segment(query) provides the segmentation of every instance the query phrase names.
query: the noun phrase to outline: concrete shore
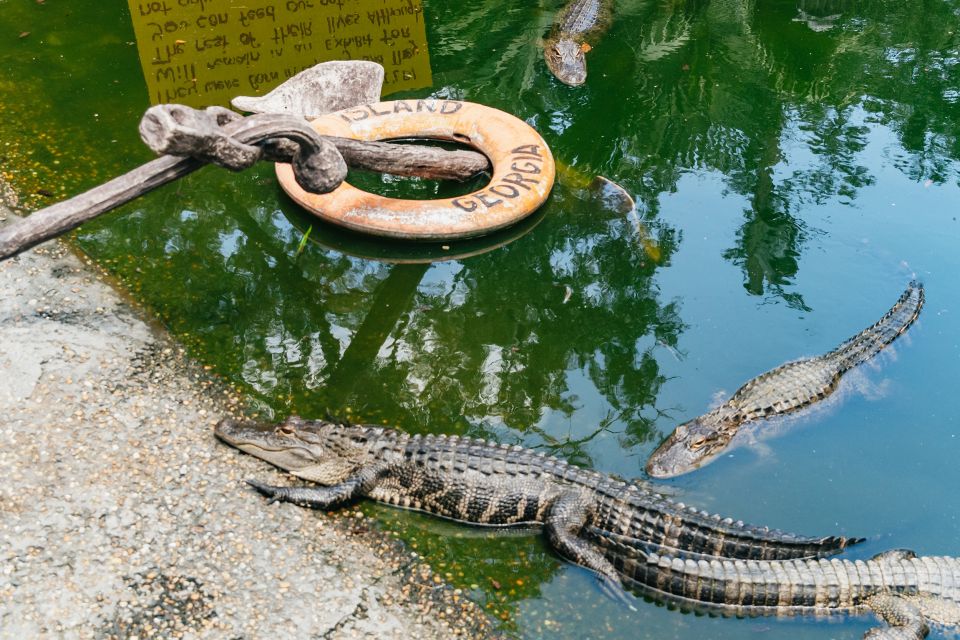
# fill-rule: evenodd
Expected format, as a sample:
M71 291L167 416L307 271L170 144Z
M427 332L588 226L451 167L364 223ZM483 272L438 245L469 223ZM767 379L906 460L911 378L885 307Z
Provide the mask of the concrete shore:
M287 480L262 462L216 442L211 427L223 416L238 412L243 400L185 355L182 349L109 285L106 277L59 242L52 242L0 264L0 466L5 476L0 495L0 638L406 638L489 637L493 632L482 610L445 584L409 550L383 534L356 509L328 515L287 504L269 505L241 482L249 476L283 484ZM10 211L0 206L0 219L14 219Z

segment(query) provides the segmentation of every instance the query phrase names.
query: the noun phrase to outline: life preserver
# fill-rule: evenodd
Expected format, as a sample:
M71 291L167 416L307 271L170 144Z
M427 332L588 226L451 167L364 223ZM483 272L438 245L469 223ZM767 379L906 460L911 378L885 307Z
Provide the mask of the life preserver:
M325 115L310 123L318 133L367 141L420 137L465 142L485 154L493 165L493 175L488 185L482 189L454 198L434 200L411 200L388 198L363 191L345 182L331 193L319 195L308 193L296 184L290 164L276 164L276 172L282 187L294 201L323 220L361 232L389 237L419 240L444 240L479 236L510 225L530 214L545 201L554 183L555 169L552 154L544 141L534 129L514 116L484 105L453 100L401 100L365 105Z

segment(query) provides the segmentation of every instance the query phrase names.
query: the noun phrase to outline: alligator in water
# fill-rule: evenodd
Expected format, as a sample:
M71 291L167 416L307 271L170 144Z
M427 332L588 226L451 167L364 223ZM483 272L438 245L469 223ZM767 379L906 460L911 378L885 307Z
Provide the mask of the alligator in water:
M623 544L613 536L598 543L621 577L623 584L641 594L668 601L682 609L739 616L784 615L827 615L844 612L855 614L874 612L891 627L869 629L864 638L892 640L923 639L929 632L929 623L953 627L960 626L960 558L939 556L917 556L911 551L899 549L881 553L868 560L828 559L799 559L780 561L735 560L673 551L651 545Z
M594 570L608 586L620 588L617 574L591 538L614 535L653 543L682 551L742 558L786 559L829 555L861 540L841 537L808 538L752 526L700 512L673 501L640 484L625 482L604 474L575 467L559 459L518 446L505 446L457 436L410 435L391 429L291 417L277 425L222 420L214 431L223 441L321 487L273 487L254 481L247 482L273 501L287 501L317 508L333 508L364 496L392 505L419 510L458 521L487 526L542 525L553 548L571 561Z
M855 366L871 358L905 331L918 316L924 301L923 285L912 282L895 305L876 323L849 339L827 354L784 364L749 381L721 406L693 420L681 425L653 452L646 466L649 475L660 478L676 476L701 467L715 459L731 442L741 426L755 420L778 416L799 410L823 399L835 391L843 374Z
M560 13L554 24L550 35L544 44L544 55L547 66L556 78L567 85L576 86L584 83L587 76L585 54L592 48L588 41L601 34L610 21L609 0L572 0Z

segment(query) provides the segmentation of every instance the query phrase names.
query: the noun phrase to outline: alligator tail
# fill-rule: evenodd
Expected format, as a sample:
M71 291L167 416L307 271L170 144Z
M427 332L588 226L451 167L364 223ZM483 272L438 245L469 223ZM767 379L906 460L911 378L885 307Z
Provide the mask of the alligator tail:
M844 342L824 357L827 360L838 362L838 372L844 372L873 357L908 329L918 316L925 300L923 285L913 281L890 310L877 322Z

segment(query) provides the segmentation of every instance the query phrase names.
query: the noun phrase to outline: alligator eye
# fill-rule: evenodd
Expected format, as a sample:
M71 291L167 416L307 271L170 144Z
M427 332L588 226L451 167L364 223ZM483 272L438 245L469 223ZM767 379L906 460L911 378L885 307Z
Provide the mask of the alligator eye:
M706 445L707 441L707 437L702 435L693 439L690 444L690 448L693 450L697 450L701 448Z
M284 435L293 435L295 432L294 428L286 424L282 424L277 427L277 433Z

